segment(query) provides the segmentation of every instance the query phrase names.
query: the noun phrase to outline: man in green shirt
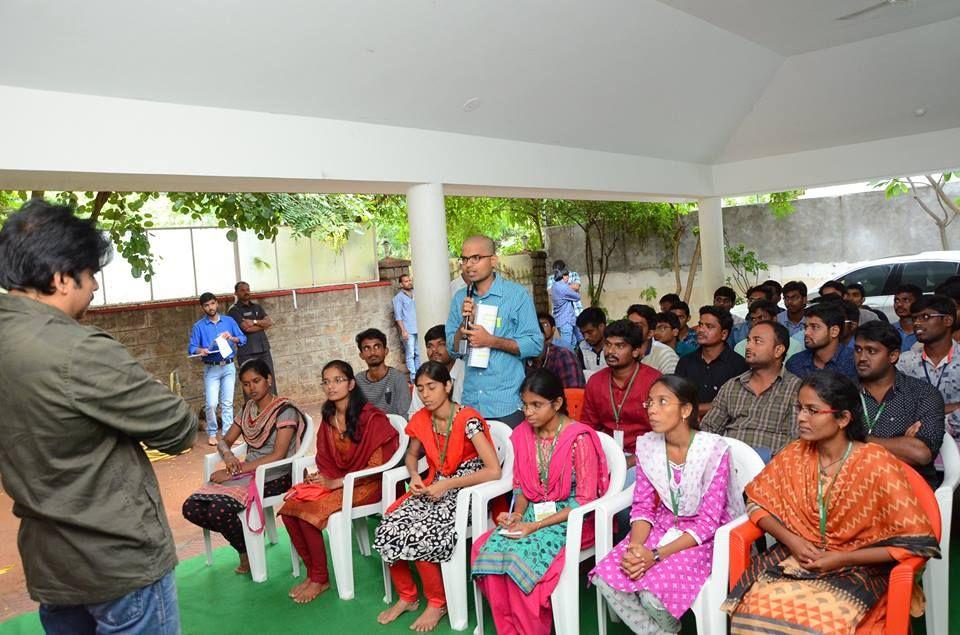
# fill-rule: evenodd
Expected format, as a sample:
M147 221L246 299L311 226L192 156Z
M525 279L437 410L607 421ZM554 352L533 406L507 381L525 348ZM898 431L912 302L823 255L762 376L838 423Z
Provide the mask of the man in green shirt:
M110 244L91 222L76 218L71 208L33 199L10 217L0 230L0 286L9 293L0 295L0 383L4 388L3 441L0 445L0 472L4 488L14 501L13 512L20 520L18 543L30 596L40 603L40 619L47 633L179 633L179 616L173 573L177 560L156 477L140 443L169 454L191 447L197 430L196 418L185 402L151 377L123 346L102 330L78 323L99 287L94 276L110 258Z

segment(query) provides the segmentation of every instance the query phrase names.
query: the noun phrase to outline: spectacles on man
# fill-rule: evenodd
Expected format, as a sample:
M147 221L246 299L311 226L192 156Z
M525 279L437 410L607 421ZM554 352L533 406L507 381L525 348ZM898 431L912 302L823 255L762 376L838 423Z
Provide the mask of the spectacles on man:
M792 408L797 416L803 413L807 414L809 416L815 416L821 414L832 414L840 412L840 410L834 409L819 409L801 405L803 404L795 403Z
M932 319L937 318L943 318L948 316L946 314L938 313L922 313L911 316L914 322L926 322Z
M472 264L474 265L479 263L482 259L487 258L491 258L495 255L491 254L489 255L477 255L465 256L461 255L459 258L460 265Z

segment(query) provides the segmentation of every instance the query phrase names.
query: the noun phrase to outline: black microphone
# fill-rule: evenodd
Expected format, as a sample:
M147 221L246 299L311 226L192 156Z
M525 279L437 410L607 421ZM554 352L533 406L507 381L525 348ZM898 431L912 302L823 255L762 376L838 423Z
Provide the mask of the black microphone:
M465 356L468 354L469 347L469 343L466 337L463 337L460 341L458 347L458 351L460 355ZM472 318L469 316L464 316L461 327L464 332L465 332L469 329L473 322ZM475 291L475 283L470 282L467 286L466 297L472 299L473 299Z

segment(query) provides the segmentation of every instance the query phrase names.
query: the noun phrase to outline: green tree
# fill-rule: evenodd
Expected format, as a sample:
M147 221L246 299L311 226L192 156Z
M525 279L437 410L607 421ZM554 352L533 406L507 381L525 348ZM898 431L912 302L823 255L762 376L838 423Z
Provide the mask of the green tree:
M769 270L768 264L760 259L754 251L750 250L742 243L732 246L725 243L725 255L731 274L727 279L727 283L739 290L740 294L745 296L749 288L756 285L759 281L760 272Z
M912 197L919 207L937 226L942 249L949 250L950 246L947 234L947 229L960 215L960 198L951 199L945 191L945 185L952 180L960 180L960 171L949 171L939 175L929 174L922 177L931 188L935 195L936 209L931 209L930 205L924 201L917 187L918 183L916 177L901 177L877 181L870 183L873 188L884 189L887 200L901 195L908 194Z

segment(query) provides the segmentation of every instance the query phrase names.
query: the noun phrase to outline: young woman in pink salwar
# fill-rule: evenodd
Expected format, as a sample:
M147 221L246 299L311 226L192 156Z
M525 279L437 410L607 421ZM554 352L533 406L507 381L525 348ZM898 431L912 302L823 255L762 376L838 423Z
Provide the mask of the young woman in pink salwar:
M669 374L660 378L651 386L647 406L652 431L637 440L636 453L638 470L633 499L630 534L593 569L590 576L612 608L633 632L645 634L676 633L680 631L680 617L689 609L710 573L715 533L720 526L744 510L742 497L730 492L730 450L723 438L697 429L697 388L691 381Z
M472 550L472 573L491 606L498 635L549 635L552 623L550 596L556 586L563 567L568 515L572 509L595 499L607 490L608 470L599 438L594 430L569 418L566 413L563 385L557 376L543 368L530 373L520 388L526 419L511 435L514 452L514 501L511 512L501 513L496 520L498 527L477 539ZM582 544L592 544L594 533L592 523L584 526Z

